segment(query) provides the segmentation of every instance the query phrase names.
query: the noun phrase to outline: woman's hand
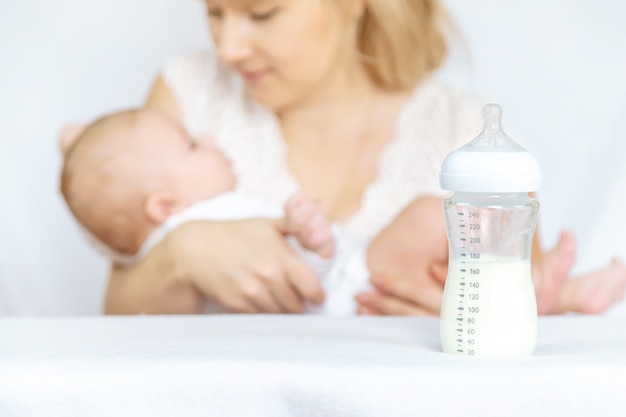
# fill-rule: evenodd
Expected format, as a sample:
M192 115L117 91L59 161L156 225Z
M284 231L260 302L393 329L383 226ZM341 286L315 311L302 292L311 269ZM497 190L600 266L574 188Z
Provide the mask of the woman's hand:
M283 235L284 227L282 220L255 219L220 223L206 222L189 223L181 233L186 233L184 258L190 272L190 278L201 292L225 307L236 312L257 313L294 313L301 312L307 300L319 305L323 301L324 295L320 282L313 272L287 243Z
M162 313L197 312L204 300L211 300L234 312L251 313L297 313L303 310L305 302L321 303L324 299L324 293L318 279L313 272L288 245L284 237L282 220L256 219L228 222L197 221L182 225L157 246L140 265L125 273L124 277L112 276L107 299L108 310L128 310L121 301L139 302L145 306L141 311ZM115 278L123 278L128 281L124 286L115 284L121 280ZM153 275L149 280L145 274ZM148 298L144 294L151 294Z

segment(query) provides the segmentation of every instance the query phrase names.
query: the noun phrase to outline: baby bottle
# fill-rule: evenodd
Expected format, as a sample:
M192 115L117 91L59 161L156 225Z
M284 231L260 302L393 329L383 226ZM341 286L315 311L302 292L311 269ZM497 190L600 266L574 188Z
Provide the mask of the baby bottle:
M537 309L530 262L532 239L536 224L539 203L527 194L537 190L541 182L541 171L537 160L533 155L506 135L501 128L501 108L496 104L488 104L483 108L484 126L480 136L448 155L441 166L440 181L442 188L455 193L443 202L449 246L449 268L443 296L441 315L441 344L444 352L472 356L495 357L513 357L533 354L536 345L537 323Z

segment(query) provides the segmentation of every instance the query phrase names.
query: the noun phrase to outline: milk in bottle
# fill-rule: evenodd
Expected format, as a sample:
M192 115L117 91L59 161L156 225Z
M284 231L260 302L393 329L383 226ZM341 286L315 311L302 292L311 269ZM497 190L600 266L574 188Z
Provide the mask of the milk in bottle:
M504 134L500 126L501 111L499 106L492 104L484 108L485 127L477 138L449 155L443 163L440 178L442 187L455 193L443 202L449 245L449 267L444 292L441 314L441 344L444 352L471 356L510 357L530 355L535 349L537 329L537 309L530 265L532 238L535 229L539 204L528 193L539 189L541 174L537 161L530 153Z

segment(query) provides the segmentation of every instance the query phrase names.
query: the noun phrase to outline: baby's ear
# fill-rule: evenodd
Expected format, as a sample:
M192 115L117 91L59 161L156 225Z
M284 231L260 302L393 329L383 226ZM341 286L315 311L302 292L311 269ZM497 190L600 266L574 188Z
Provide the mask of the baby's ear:
M144 208L145 214L149 220L151 222L156 225L160 225L166 221L171 216L179 212L184 208L181 203L182 202L166 190L159 190L150 194L146 200Z
M83 133L87 126L86 124L73 124L71 125L67 125L62 128L59 136L58 143L61 153L65 157L78 137Z

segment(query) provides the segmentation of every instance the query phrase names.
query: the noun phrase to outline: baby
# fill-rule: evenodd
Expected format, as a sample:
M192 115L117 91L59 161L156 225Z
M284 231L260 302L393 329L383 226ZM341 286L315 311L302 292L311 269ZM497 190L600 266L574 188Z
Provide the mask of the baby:
M319 277L326 277L333 265L333 259L338 249L347 246L338 242L339 230L330 226L318 205L307 199L303 193L298 193L289 199L284 208L262 199L235 190L237 182L230 161L211 143L193 141L182 127L166 115L153 110L129 110L108 115L73 133L76 137L66 152L61 177L61 191L69 209L97 248L112 260L123 265L132 265L141 259L169 232L185 222L198 219L231 220L256 217L285 218L289 239ZM350 314L357 310L353 295L344 294L342 302L337 296L328 298L322 311L328 314ZM362 253L361 260L365 255L365 245L351 245Z

